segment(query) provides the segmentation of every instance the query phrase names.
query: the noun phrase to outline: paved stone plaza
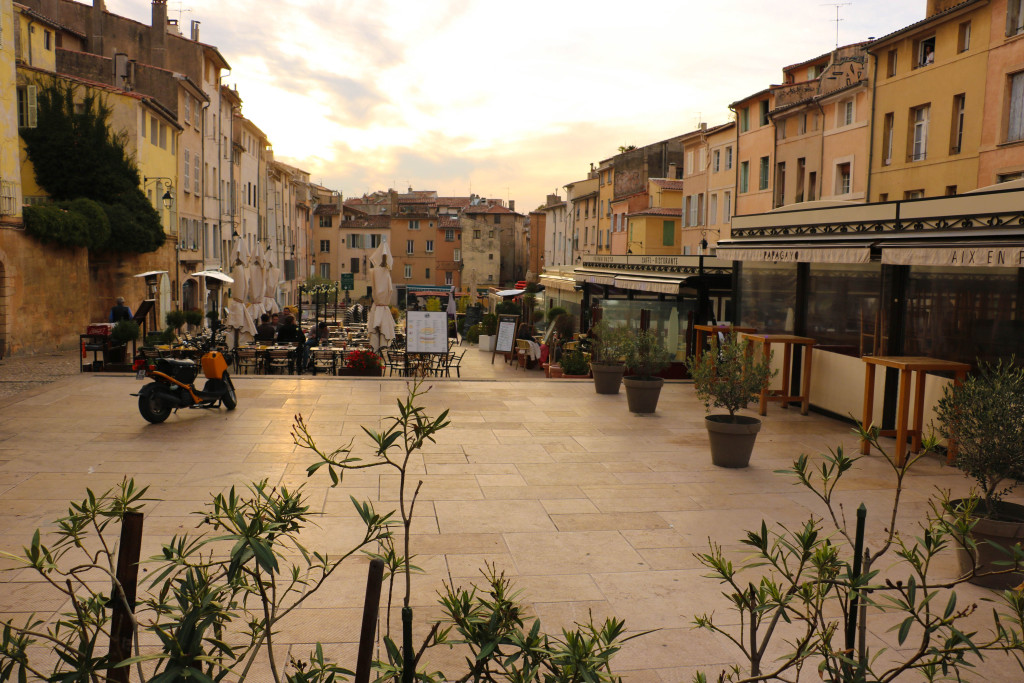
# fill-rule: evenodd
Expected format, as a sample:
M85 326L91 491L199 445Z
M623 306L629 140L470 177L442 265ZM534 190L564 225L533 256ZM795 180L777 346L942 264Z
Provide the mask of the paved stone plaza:
M822 510L811 496L774 472L802 452L815 453L840 444L856 450L848 425L817 415L770 407L749 469L729 472L710 465L702 409L689 382L666 383L656 416L640 417L627 412L625 395L596 396L591 380L545 380L540 372L517 371L470 348L459 379L436 379L425 401L432 414L450 408L452 423L415 463L414 471L424 482L414 524L412 549L425 573L414 578L413 595L418 625L439 614L435 592L445 580L468 583L488 561L512 574L548 631L587 617L622 616L631 630L659 629L626 645L614 662L630 683L687 681L695 669L739 661L726 640L689 628L694 614L713 610L727 621L731 615L716 585L691 555L705 549L709 535L730 549L763 518L793 525ZM310 455L293 445L289 430L294 414L302 413L322 446L335 447L354 437L358 453L370 453L361 425L376 426L406 392L406 380L291 377L236 377L240 405L236 411L182 411L156 427L143 421L130 394L141 386L132 376L74 375L7 399L0 409L0 547L16 551L88 487L102 491L129 474L161 500L147 509L143 556L152 555L163 541L196 525L186 514L201 507L210 493L261 478L292 487L305 482ZM359 558L277 637L304 656L316 639L331 644L327 652L353 660L367 562ZM327 516L305 537L308 546L335 553L350 547L355 516L348 495L379 502L378 510L395 504L397 477L381 470L353 474L336 490L323 475L306 484L314 503ZM882 458L871 457L852 475L842 496L849 515L862 500L869 508L869 545L880 536L889 502L892 478ZM0 573L0 616L35 611L45 615L68 607L25 571ZM910 528L936 485L966 492L967 482L957 471L929 458L911 475L903 519ZM983 681L1019 681L1008 660L996 657L985 664ZM873 636L892 642L891 620L871 624ZM459 656L437 653L432 661L438 667L456 670ZM987 592L967 587L961 591L961 604Z

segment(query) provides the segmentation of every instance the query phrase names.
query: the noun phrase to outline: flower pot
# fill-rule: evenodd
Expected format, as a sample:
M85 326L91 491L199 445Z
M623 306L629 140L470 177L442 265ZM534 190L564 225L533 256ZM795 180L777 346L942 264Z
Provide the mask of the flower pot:
M493 352L496 337L493 335L485 335L481 334L479 337L479 343L478 350L486 352Z
M664 380L658 377L647 378L629 377L624 377L622 381L626 388L627 402L629 411L635 413L646 414L655 413Z
M591 369L594 380L594 386L597 394L618 394L622 381L623 374L625 369L623 365L619 364L614 365L598 364L591 363Z
M556 364L550 364L548 368L549 377L554 378L562 378L563 374L562 368Z
M705 424L710 439L712 462L716 466L728 468L742 468L748 466L757 434L761 427L761 421L757 418L745 416L710 415L705 417Z
M1024 541L1024 506L1012 503L1002 502L999 506L1000 515L1009 521L997 520L979 516L971 534L977 545L977 570L978 574L1006 570L1008 566L995 563L1010 560L1010 556L989 544L989 541L1005 548ZM977 576L969 581L975 585L1001 590L1007 590L1024 582L1024 572L1016 571L1011 573L992 576ZM965 549L958 546L957 553L961 571L966 573L972 570L972 559ZM949 503L953 508L964 501L954 500ZM978 511L984 511L984 501L978 504Z

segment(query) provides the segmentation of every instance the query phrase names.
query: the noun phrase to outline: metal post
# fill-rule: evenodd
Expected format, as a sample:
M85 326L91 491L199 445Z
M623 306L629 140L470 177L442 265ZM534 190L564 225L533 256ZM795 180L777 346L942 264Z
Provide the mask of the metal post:
M403 658L402 679L402 683L413 683L415 676L415 654L413 650L412 627L413 613L411 607L403 607L402 613L403 629L403 645L402 652Z
M355 683L369 683L372 663L372 658L379 607L384 567L383 561L379 559L373 559L370 563L368 573L359 645L355 678Z
M112 615L109 654L114 663L128 659L131 655L134 632L132 617L136 602L136 594L143 525L143 515L139 512L127 512L122 522L116 573L117 584L112 587L111 596ZM107 683L129 683L130 668L126 666L108 670Z
M857 522L855 540L853 570L852 579L858 580L861 573L865 523L866 517L866 506L862 503L857 510ZM850 600L845 646L852 655L854 649L857 630L858 606L860 601L859 594L854 592Z

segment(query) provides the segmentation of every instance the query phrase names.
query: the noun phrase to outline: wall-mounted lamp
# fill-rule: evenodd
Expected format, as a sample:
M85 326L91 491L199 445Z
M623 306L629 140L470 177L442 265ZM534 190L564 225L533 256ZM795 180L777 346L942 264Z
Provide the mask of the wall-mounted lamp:
M164 193L162 197L163 203L166 209L170 210L173 201L173 197L169 190Z

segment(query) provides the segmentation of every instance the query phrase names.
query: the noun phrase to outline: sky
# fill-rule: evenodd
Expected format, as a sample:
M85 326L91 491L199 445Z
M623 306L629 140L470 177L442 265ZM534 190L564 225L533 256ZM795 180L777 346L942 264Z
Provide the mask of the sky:
M924 18L927 0L776 0L630 0L624 3L577 0L260 0L168 0L168 13L187 33L191 20L200 20L200 41L217 46L232 67L223 82L237 87L243 101L243 114L268 134L276 158L309 171L313 179L349 197L387 188L435 190L443 196L478 195L516 201L516 210L527 214L554 192L565 198L565 184L585 178L591 164L615 155L620 145L641 146L694 130L702 120L712 126L731 120L728 104L780 81L783 67L821 55L836 47L837 7L840 45L882 36ZM152 4L147 0L107 0L108 11L150 24Z

